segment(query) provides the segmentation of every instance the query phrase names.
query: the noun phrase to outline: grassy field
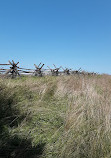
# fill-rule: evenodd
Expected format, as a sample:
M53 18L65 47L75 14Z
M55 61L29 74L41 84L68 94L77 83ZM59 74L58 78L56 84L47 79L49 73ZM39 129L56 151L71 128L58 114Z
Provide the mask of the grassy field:
M50 76L40 78L36 77L24 77L13 79L0 79L0 158L111 158L111 76L105 75L98 75L96 76L60 76L56 77Z

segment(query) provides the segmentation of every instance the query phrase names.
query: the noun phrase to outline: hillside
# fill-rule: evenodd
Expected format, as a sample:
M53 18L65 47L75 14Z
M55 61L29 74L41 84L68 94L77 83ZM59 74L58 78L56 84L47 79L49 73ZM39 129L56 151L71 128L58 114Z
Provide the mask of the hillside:
M68 158L111 158L111 90L111 76L106 75L84 76L78 76L60 76L56 77L52 76L40 77L24 77L13 79L0 79L0 158Z

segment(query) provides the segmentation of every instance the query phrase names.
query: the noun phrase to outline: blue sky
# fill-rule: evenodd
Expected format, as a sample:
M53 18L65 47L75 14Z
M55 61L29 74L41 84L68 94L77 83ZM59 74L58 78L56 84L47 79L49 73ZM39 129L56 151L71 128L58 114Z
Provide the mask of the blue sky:
M81 68L89 71L93 71L103 73L107 73L111 74L111 0L0 0L0 63L6 63L10 60L20 61L20 67L34 68L33 63L39 64L41 62L45 63L45 68L47 65L52 66L53 63L58 66L62 65L70 68L77 69Z

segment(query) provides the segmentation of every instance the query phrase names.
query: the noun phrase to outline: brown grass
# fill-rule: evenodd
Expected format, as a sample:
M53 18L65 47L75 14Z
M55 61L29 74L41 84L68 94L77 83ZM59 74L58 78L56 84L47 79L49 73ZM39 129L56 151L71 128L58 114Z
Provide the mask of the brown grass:
M69 158L111 158L111 76L107 75L84 76L80 76L63 76L53 77L49 76L41 78L28 77L19 79L12 80L8 79L1 79L0 83L4 85L14 91L11 93L15 94L17 87L29 90L34 96L34 99L30 100L26 102L24 101L20 103L21 108L26 110L31 111L31 116L36 122L36 114L37 118L41 122L45 122L42 128L42 123L40 127L45 133L37 137L37 132L31 135L33 141L36 145L37 140L40 139L47 140L43 153L40 157ZM51 121L55 119L57 115L57 125L61 117L63 121L58 127L56 124L56 127L49 123ZM26 127L25 127L27 123L23 124L22 131L26 131ZM33 132L37 127L35 126ZM19 103L19 97L17 102ZM16 129L19 130L19 128Z

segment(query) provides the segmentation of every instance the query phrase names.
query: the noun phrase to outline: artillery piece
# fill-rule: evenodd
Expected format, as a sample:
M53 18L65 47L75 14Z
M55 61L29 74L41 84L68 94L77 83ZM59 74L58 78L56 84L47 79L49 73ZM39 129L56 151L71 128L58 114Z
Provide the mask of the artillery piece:
M7 70L5 74L7 75L7 74L11 73L11 77L14 78L18 75L19 77L20 75L17 69L20 67L17 66L19 62L15 63L12 59L12 62L9 61L9 65L11 65L10 69Z
M56 69L51 69L48 65L47 67L51 70L52 76L58 76L59 74L59 70L61 67L58 68L53 64L55 68Z
M66 68L64 69L61 65L62 70L63 68L63 73L66 75L70 75L70 71L71 69Z
M41 67L38 67L42 64L41 63L37 66L38 65L34 64L35 68L36 68L34 72L35 73L35 77L36 76L42 77L43 75L41 68L42 69L44 65L43 63Z

